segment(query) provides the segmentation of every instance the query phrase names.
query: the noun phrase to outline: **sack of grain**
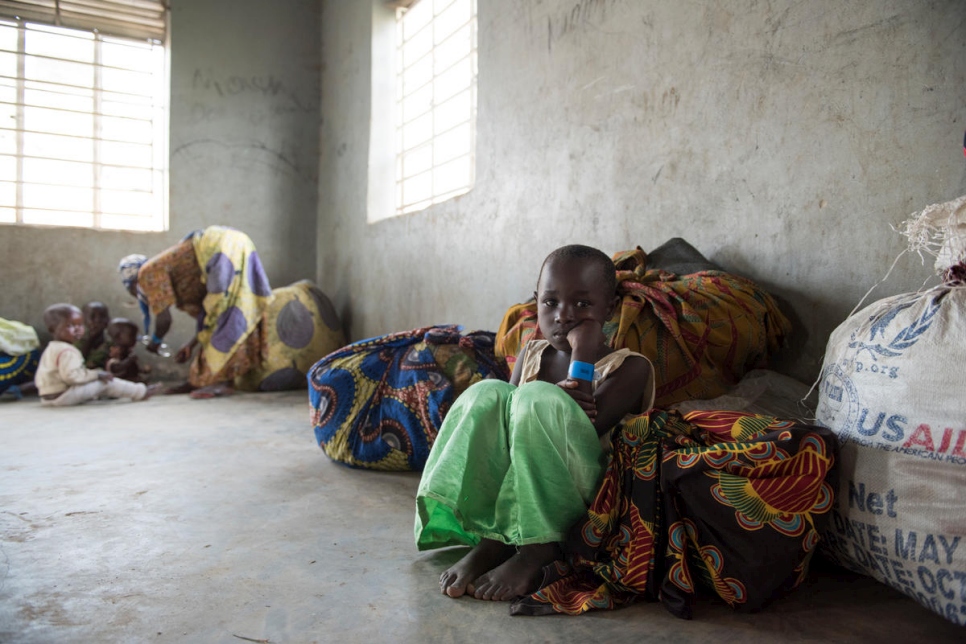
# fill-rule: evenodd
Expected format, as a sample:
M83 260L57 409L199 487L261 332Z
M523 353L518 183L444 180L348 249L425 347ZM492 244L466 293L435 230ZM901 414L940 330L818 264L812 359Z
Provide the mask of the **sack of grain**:
M888 297L870 305L848 318L831 334L825 355L816 414L818 423L833 429L841 441L841 484L832 520L824 536L824 552L842 566L873 577L908 595L956 624L966 624L966 371L966 196L948 203L931 206L906 222L904 229L912 249L937 255L936 270L943 283L927 290Z

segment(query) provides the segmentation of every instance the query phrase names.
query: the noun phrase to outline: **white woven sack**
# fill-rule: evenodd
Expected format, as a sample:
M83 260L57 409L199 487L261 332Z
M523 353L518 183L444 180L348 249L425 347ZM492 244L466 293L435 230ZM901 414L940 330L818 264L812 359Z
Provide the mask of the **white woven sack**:
M824 535L824 552L842 566L873 577L906 594L955 623L966 626L966 350L966 285L941 285L923 292L903 294L880 300L847 319L831 335L825 355L816 415L817 422L833 430L841 441L840 488L828 530Z

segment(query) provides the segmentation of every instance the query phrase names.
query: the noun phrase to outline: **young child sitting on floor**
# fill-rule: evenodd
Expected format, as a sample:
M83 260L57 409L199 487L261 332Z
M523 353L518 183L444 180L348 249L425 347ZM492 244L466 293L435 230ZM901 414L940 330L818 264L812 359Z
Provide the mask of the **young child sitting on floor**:
M416 542L420 550L459 545L473 545L472 550L440 576L440 590L452 598L468 594L484 600L510 600L536 591L542 578L542 568L562 556L560 545L571 525L583 515L596 494L607 459L601 440L627 414L637 414L650 408L654 398L653 368L648 358L625 349L615 351L607 345L602 328L618 306L615 265L605 253L587 246L573 245L556 249L542 264L536 294L539 328L544 339L529 341L520 352L509 383L487 379L468 388L452 405L433 445L417 491Z
M44 322L53 337L41 356L35 377L35 382L41 397L41 404L47 406L62 406L75 405L99 398L129 398L142 401L155 391L142 383L134 383L118 378L107 372L85 368L83 354L73 345L85 334L82 313L77 307L69 304L54 304L44 311Z
M138 357L133 350L138 340L138 327L134 322L126 318L113 318L108 326L107 331L111 341L109 352L110 357L106 364L106 369L116 377L135 382L145 382L151 369L150 365L140 366Z
M104 369L109 356L109 347L105 337L105 332L110 318L108 308L103 302L93 301L84 305L82 312L86 330L80 339L73 344L82 352L87 367L93 369Z

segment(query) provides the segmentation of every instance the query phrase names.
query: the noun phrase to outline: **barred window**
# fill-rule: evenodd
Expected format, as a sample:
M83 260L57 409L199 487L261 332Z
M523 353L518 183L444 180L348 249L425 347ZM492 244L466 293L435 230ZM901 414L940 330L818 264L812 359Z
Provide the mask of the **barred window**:
M468 192L473 186L475 175L477 44L476 0L419 0L405 3L410 8L397 10L396 91L396 214L412 212Z
M17 1L0 0L0 223L153 231L167 229L167 141L169 92L167 76L167 7L163 0L31 0Z

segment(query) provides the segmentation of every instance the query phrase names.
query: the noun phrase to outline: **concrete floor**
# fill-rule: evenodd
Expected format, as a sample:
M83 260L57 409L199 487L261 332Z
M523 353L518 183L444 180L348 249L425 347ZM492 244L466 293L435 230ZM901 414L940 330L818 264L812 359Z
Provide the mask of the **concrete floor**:
M4 642L383 642L460 642L475 639L504 642L742 642L765 641L818 642L964 641L966 632L873 580L833 570L814 571L807 585L757 615L740 614L703 599L690 623L673 618L658 604L637 604L621 610L575 617L509 617L506 605L440 596L436 577L461 551L418 554L412 541L413 499L419 475L358 472L330 462L315 445L305 391L196 401L184 396L158 397L143 403L100 402L73 409L42 409L36 399L0 402L0 640Z

